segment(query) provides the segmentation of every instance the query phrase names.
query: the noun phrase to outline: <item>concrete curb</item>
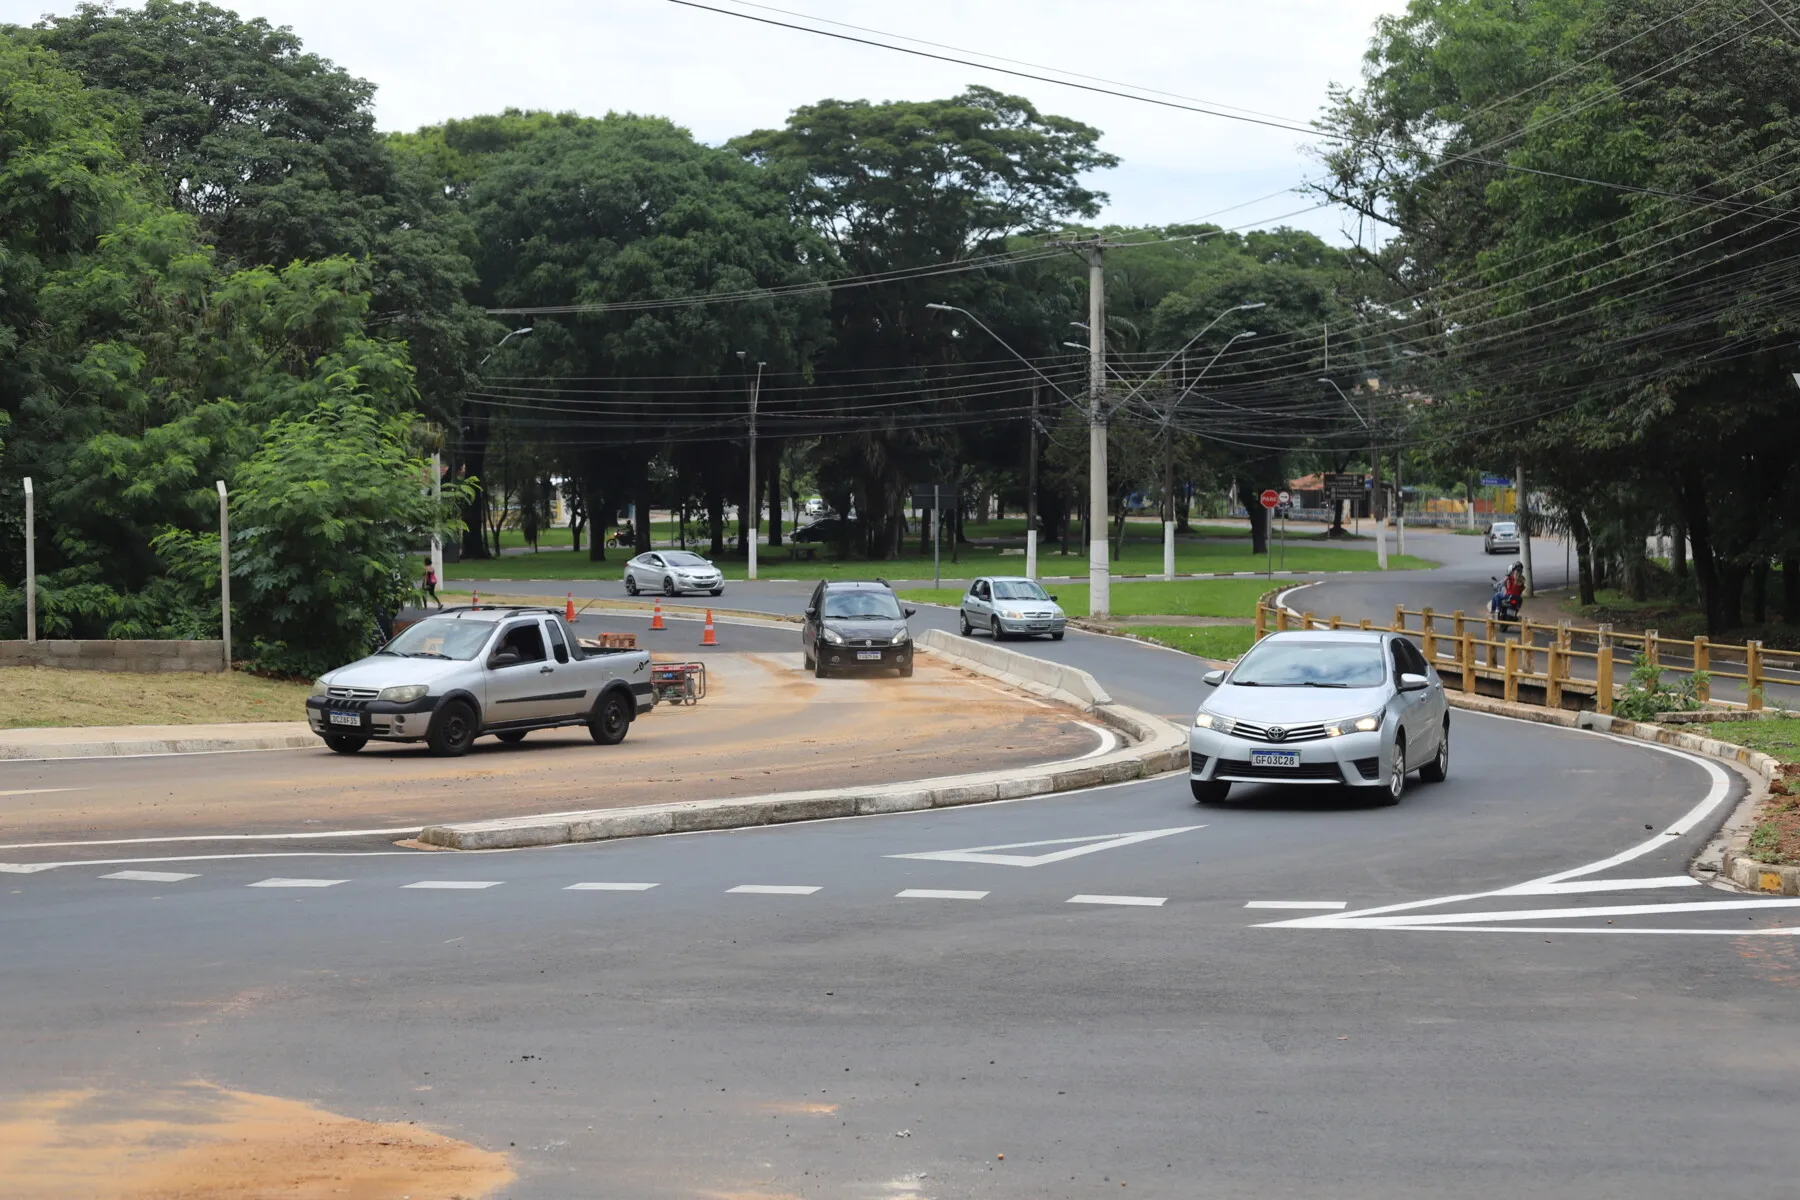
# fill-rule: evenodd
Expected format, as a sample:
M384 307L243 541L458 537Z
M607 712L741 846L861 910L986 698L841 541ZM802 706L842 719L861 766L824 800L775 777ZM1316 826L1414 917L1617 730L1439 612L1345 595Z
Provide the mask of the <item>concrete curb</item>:
M1090 675L996 647L986 661L941 654L944 660L1063 703L1081 696L1032 679L1035 663L1083 678L1064 680L1106 699L1074 705L1119 730L1136 744L1100 755L1024 768L945 777L880 786L781 793L758 796L550 814L426 827L417 839L429 845L458 850L507 849L780 824L789 822L896 813L1046 795L1132 780L1184 769L1188 761L1187 731L1152 715L1113 703Z
M136 739L125 737L85 742L30 744L10 743L0 740L0 761L36 761L62 759L215 753L219 752L314 748L324 745L316 735L307 731L281 735L263 735L233 738L216 736L180 738Z
M1574 729L1594 731L1662 745L1742 766L1763 781L1763 788L1747 798L1753 810L1766 794L1767 784L1779 775L1781 764L1776 758L1743 746L1681 731L1666 724L1634 722L1589 711L1553 710L1449 691L1445 692L1453 707ZM1747 891L1800 897L1800 866L1764 863L1748 855L1749 827L1730 833L1725 842L1718 876Z

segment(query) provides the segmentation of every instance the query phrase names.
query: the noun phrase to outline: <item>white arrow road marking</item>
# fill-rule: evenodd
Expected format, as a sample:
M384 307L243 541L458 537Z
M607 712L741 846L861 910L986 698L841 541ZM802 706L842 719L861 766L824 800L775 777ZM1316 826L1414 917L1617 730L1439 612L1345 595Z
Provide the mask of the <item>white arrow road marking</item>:
M891 858L975 863L1027 867L1034 867L1093 853L1205 828L1201 825L1119 834L1095 835L930 852L887 855ZM1066 846L1071 848L1035 855L1004 854L997 851L1027 849L1045 846Z
M1347 923L1357 926L1379 928L1410 927L1456 924L1476 924L1501 921L1537 921L1694 912L1729 911L1763 908L1800 908L1800 899L1746 899L1727 901L1628 905L1522 910L1499 910L1362 918Z
M126 870L101 876L100 878L132 881L155 882L177 882L198 877L197 875L184 873Z
M58 866L67 864L48 863L42 864L26 864L0 863L0 873L27 874L54 869Z
M1663 877L1537 884L1529 883L1503 889L1493 894L1505 896L1577 894L1635 890L1647 890L1699 886L1699 881L1689 875Z

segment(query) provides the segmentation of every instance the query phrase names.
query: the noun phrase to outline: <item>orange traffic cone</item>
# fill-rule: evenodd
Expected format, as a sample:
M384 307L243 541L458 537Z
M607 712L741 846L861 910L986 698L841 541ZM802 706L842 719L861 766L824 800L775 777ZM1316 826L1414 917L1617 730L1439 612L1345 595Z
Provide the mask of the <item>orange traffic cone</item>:
M714 647L718 645L714 627L713 616L709 607L706 611L706 615L702 639L700 643L701 647Z
M654 603L653 619L649 627L650 631L663 631L665 627L661 608L659 600Z
M471 607L474 609L479 609L479 592L476 588L472 593L472 603Z
M570 592L566 601L565 616L565 621L572 624L576 621L576 611L573 603L572 592Z

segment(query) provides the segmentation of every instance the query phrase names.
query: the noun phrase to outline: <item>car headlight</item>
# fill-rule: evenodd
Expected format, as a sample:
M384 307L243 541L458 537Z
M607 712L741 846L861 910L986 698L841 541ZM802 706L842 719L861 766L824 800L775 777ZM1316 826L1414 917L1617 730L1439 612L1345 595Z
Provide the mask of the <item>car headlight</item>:
M1225 716L1205 711L1200 711L1194 721L1195 728L1209 729L1226 734L1231 733L1235 727L1234 720Z
M1383 721L1383 713L1377 713L1326 723L1324 729L1327 737L1336 737L1355 732L1374 732L1381 728Z
M843 645L845 640L841 634L831 628L827 627L822 630L822 639L829 644L838 645Z
M385 688L378 693L377 700L401 703L409 703L424 697L428 691L428 685L414 684Z
M311 697L318 698L324 697L328 695L328 686L322 677L314 681L310 693Z
M1001 611L1001 616L1007 619L1018 620L1023 618L1022 611L1011 609Z
M910 640L909 632L903 628L893 636L891 644L896 645L902 645L907 644Z

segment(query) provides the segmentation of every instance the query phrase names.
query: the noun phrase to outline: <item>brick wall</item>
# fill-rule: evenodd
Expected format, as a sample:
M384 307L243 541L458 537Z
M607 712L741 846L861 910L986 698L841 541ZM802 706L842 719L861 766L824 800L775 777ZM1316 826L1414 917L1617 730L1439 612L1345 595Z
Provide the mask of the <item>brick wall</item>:
M171 640L42 640L35 642L9 640L0 642L0 667L27 666L148 673L167 672L220 672L223 668L223 642L218 640L189 641Z

